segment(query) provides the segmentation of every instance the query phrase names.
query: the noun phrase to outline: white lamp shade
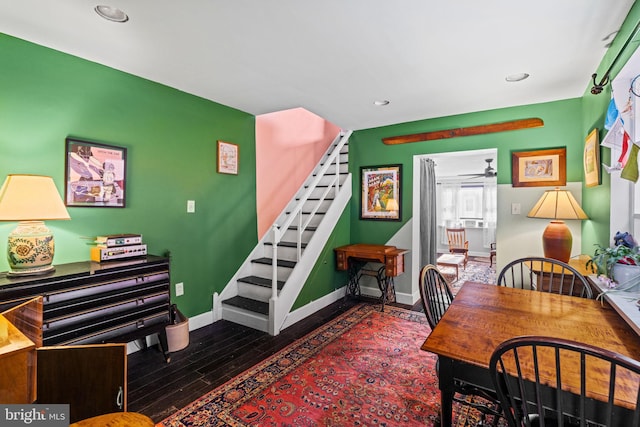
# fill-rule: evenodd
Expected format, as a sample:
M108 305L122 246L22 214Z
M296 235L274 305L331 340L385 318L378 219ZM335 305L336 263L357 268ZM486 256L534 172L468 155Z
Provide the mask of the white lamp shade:
M60 220L66 220L71 219L69 215L52 178L47 176L9 174L0 190L0 221Z
M534 218L561 219L579 219L581 220L588 219L588 217L571 193L567 190L561 190L557 188L553 190L547 190L541 197L535 205L526 216Z

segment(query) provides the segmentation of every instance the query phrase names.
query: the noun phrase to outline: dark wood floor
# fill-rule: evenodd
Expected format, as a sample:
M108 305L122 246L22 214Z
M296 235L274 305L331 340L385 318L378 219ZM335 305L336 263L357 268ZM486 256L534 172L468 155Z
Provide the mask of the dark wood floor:
M160 421L191 402L266 358L347 310L358 302L352 300L340 300L286 329L275 337L246 327L222 320L191 332L189 347L172 354L170 363L166 363L157 346L152 347L130 354L128 358L128 410L142 413L149 416L156 422ZM423 310L419 301L414 307L393 304L409 309Z

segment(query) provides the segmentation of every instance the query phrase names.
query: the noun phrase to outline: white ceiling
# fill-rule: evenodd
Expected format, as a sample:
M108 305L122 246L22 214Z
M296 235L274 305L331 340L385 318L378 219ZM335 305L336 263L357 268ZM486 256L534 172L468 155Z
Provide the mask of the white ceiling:
M256 115L297 107L303 107L345 129L355 130L415 120L582 96L605 52L606 37L619 29L634 0L538 0L534 1L492 0L315 0L191 0L185 1L151 0L0 0L0 31L4 33L118 69ZM103 20L92 9L99 3L123 9L131 19L124 25ZM520 83L506 83L506 75L527 72L532 77ZM390 100L387 107L374 107L374 100Z

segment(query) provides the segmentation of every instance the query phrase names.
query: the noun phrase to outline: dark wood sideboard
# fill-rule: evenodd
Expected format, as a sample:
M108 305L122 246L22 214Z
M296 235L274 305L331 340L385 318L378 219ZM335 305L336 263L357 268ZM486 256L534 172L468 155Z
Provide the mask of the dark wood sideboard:
M43 316L42 337L44 346L114 343L124 343L157 334L165 357L169 362L169 357L165 327L170 323L170 263L168 258L149 255L139 258L99 263L91 261L55 265L55 272L39 276L7 277L6 273L0 273L0 312L4 311L35 297L43 296Z

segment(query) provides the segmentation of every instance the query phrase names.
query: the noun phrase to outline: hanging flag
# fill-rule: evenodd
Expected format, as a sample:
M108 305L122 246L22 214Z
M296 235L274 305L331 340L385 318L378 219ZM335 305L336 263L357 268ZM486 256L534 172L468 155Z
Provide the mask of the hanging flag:
M618 159L618 162L622 168L625 166L629 157L629 153L630 137L626 130L624 130L623 135L623 137L621 147L621 153Z
M627 163L624 167L621 173L621 178L631 181L635 183L639 179L638 160L638 153L640 149L637 144L631 144L631 148Z
M612 93L612 96L608 107L604 126L606 130L610 130L619 115L619 113Z

